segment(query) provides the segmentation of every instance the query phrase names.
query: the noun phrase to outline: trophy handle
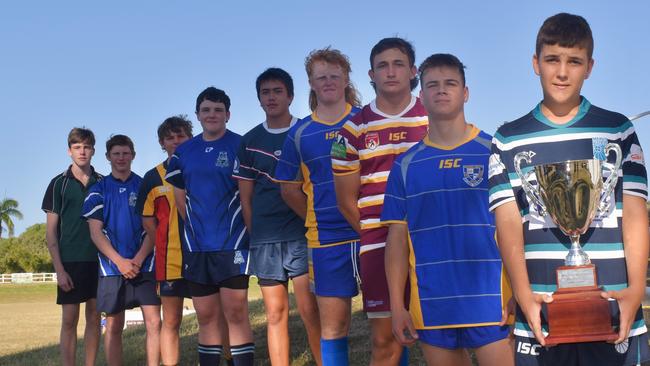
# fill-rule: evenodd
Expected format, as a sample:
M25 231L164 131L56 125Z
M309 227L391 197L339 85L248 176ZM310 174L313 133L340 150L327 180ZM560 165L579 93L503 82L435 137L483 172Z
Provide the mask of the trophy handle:
M514 165L515 171L519 178L520 178L522 187L526 195L533 204L536 205L536 209L541 216L546 216L547 212L546 208L537 190L528 180L529 176L532 174L532 170L527 172L528 173L523 173L521 169L521 163L524 159L528 164L532 164L532 157L536 154L532 151L524 151L516 154L514 158Z
M604 147L605 156L608 156L611 151L615 151L615 161L613 165L605 160L602 164L603 169L609 170L610 174L604 183L599 206L599 213L604 214L609 211L611 202L610 201L611 194L615 187L619 178L618 173L622 163L622 151L619 145L614 143L609 143Z

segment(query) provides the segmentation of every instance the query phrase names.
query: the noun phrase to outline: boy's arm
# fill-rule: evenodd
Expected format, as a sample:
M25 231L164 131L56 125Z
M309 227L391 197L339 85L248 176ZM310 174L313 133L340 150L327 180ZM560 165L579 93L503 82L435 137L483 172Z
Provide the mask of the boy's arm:
M185 190L180 188L174 187L174 197L177 210L183 220L186 221L186 201L185 203L186 194Z
M241 207L242 207L242 215L249 234L252 233L252 204L254 189L255 182L251 180L241 179L237 179L239 191Z
M645 293L649 245L648 218L645 200L641 197L623 194L623 205L622 228L625 258L627 268L628 288L618 291L608 291L603 293L603 297L617 299L620 310L620 319L619 336L615 343L623 342L628 336L630 329Z
M142 264L150 253L153 251L154 245L154 241L151 236L147 233L144 238L141 246L136 255L132 258L131 263L137 267L135 271L136 276L138 274L141 268Z
M50 254L55 271L57 275L57 284L63 291L68 292L74 288L74 284L72 280L65 270L62 263L59 250L58 231L59 215L53 212L47 212L46 217L46 237L47 247Z
M301 184L298 182L292 183L284 182L280 182L281 190L281 195L286 204L300 217L304 220L306 219L307 207L307 197L302 190Z
M334 181L337 203L339 210L348 222L357 233L360 233L360 213L358 207L358 202L360 183L360 173L357 171L351 173L342 175L334 174Z
M404 294L408 271L408 265L409 249L407 245L407 225L403 223L390 223L386 242L385 259L385 268L388 285L392 317L392 328L394 336L400 344L405 345L413 344L417 340L418 336L409 313L404 304Z
M157 226L157 221L155 217L142 216L142 225L146 233L148 238L150 238L151 243L155 246L155 242ZM141 264L141 261L140 263L137 264Z
M541 319L540 315L542 302L551 302L552 298L548 295L534 294L531 289L527 271L524 253L523 227L521 222L521 218L515 201L510 201L499 206L494 210L496 224L497 236L497 240L502 258L511 282L515 298L526 318L529 326L540 344L545 345L544 337L541 328Z
M88 222L91 238L98 250L107 257L114 263L115 263L122 274L126 278L134 278L137 274L138 270L131 261L122 257L113 247L108 239L103 232L103 222L100 220L89 218Z

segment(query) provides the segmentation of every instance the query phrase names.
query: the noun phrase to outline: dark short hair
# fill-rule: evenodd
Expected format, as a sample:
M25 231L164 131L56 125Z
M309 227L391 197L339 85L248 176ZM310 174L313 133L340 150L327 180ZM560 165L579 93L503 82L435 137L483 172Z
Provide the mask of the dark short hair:
M192 124L185 115L176 115L178 116L173 116L166 119L163 122L158 128L157 132L159 141L161 141L172 133L183 133L189 137L192 137Z
M256 84L257 96L259 100L260 94L260 89L263 82L274 80L279 81L283 83L289 97L294 97L294 87L292 78L289 73L282 69L273 67L267 69L258 76L256 80Z
M419 77L422 82L423 76L428 69L440 67L447 67L455 69L459 72L462 81L463 87L466 83L465 74L465 67L463 63L455 56L451 54L437 53L439 54L433 54L423 61L419 67Z
M222 90L211 86L202 91L198 96L196 102L196 111L198 114L200 104L206 100L217 103L223 103L225 108L226 112L229 112L230 106L230 99L226 93Z
M586 49L590 60L593 54L594 44L591 28L585 18L581 16L565 13L559 13L546 19L542 25L537 35L536 44L536 55L539 56L544 45L558 45L561 47L577 47Z
M415 52L414 48L411 43L401 38L397 37L391 37L380 40L372 49L370 55L370 64L371 70L374 70L373 64L375 56L389 49L393 49L394 48L399 50L407 56L409 61L409 67L415 66ZM410 84L411 90L415 89L418 83L417 75L415 78L411 79ZM370 82L374 89L375 86L373 82Z
M79 143L87 143L94 148L95 142L95 138L94 134L91 130L84 127L75 127L69 132L68 137L68 147L71 147L72 144Z
M106 142L106 155L108 156L111 150L115 146L128 146L133 154L135 152L134 145L132 141L128 136L121 134L111 135L109 139Z

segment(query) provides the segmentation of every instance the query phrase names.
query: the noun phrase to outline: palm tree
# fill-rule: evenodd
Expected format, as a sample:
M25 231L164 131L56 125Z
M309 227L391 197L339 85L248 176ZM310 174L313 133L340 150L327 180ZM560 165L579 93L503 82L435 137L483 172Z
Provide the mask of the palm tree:
M5 226L8 232L9 237L12 237L14 234L14 223L12 218L23 219L23 214L17 209L18 205L18 201L8 198L6 198L0 201L0 239L4 230L3 226Z

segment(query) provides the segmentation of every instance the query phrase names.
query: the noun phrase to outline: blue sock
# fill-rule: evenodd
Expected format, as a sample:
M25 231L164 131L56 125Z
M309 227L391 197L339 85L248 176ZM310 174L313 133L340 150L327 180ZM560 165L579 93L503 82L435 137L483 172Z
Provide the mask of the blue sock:
M199 366L210 366L219 365L221 356L223 352L223 347L220 345L206 345L198 344L199 360Z
M348 337L343 337L336 339L323 339L321 338L320 342L321 346L322 362L323 366L349 366L348 351Z
M399 362L399 366L408 366L409 352L408 348L407 347L403 347L402 349L402 353Z

